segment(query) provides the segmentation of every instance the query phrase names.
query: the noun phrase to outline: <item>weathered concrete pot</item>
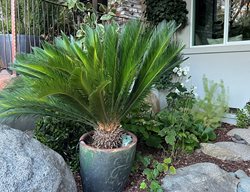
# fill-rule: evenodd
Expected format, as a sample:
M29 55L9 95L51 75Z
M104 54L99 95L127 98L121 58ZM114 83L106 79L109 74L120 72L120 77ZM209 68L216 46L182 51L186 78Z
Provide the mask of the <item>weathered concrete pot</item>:
M94 148L86 144L86 140L91 136L91 132L83 135L80 139L80 164L81 170L80 170L83 186L84 192L122 192L126 184L131 169L135 154L136 150L137 139L135 135L131 133L127 133L132 136L133 142L127 146L115 149L100 149Z

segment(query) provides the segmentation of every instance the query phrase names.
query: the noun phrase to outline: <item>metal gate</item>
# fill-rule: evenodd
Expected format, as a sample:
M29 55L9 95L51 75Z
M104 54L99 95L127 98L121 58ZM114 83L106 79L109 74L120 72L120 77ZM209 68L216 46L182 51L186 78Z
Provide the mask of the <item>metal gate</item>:
M67 8L64 4L56 3L46 0L0 0L0 69L9 69L10 63L14 60L16 53L30 53L33 46L40 46L42 40L49 41L53 41L54 37L59 35L62 31L68 34L75 35L76 32L75 13Z

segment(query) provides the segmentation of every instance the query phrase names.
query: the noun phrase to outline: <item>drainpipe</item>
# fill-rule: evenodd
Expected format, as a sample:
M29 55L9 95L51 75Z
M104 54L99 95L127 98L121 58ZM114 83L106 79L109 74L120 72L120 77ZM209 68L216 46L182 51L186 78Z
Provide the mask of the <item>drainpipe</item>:
M11 23L12 39L12 62L14 62L16 54L16 0L11 0Z

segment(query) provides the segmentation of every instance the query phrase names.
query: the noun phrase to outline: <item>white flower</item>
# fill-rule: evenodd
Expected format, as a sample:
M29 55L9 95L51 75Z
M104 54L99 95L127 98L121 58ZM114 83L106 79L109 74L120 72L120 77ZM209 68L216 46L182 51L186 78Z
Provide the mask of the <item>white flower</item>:
M183 75L185 76L189 73L187 71L183 71Z
M176 88L174 92L177 94L179 94L181 92Z
M184 87L184 83L180 83L181 87Z
M179 77L182 76L182 72L183 71L179 70L178 69L177 74Z
M178 71L178 67L175 67L173 70L174 74L175 73Z

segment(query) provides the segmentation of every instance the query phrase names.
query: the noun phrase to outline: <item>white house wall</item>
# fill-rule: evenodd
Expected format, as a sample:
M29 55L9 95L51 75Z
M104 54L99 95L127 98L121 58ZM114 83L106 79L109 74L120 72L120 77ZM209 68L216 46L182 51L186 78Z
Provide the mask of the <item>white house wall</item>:
M238 44L219 46L211 46L201 47L203 46L195 47L190 46L190 34L192 23L191 18L191 14L192 10L191 8L192 0L186 0L189 13L189 23L187 27L178 36L179 39L183 41L186 45L184 52L185 56L190 58L183 64L190 66L191 83L197 87L197 92L200 96L204 95L203 91L202 80L203 75L206 75L210 80L218 81L223 80L225 86L229 91L229 106L235 108L242 108L245 104L250 98L250 44L236 45Z

